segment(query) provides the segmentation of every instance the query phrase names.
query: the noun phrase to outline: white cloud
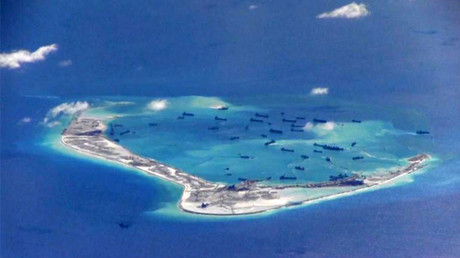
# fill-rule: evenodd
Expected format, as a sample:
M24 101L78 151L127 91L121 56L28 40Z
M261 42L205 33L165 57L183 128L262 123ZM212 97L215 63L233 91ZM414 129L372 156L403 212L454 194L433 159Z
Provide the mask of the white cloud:
M311 122L307 122L303 128L306 131L312 131L318 134L324 134L325 132L334 130L335 126L335 123L331 121L330 122L322 123L315 124Z
M29 117L25 117L19 121L19 124L26 124L31 122L31 118Z
M250 5L248 9L250 10L254 10L258 8L258 6L256 5Z
M313 123L309 122L308 123L307 122L303 128L305 131L308 131L313 129L314 125Z
M90 107L89 103L85 101L84 102L76 101L78 102L63 103L49 110L46 116L43 121L44 124L50 127L60 124L60 123L56 120L63 116L69 116L74 115L78 113L80 113L86 110Z
M59 62L59 66L61 67L65 67L69 66L73 64L72 61L73 60L68 59L70 60L63 60Z
M6 68L15 69L20 68L22 63L32 63L44 60L47 55L52 52L56 51L58 48L57 44L53 44L51 45L45 46L38 48L35 52L30 52L26 50L20 50L9 53L0 53L0 68Z
M370 11L367 9L365 4L364 3L358 4L355 2L353 2L349 4L336 9L330 12L326 12L321 14L316 17L321 19L326 18L346 18L348 19L353 18L357 18L366 16L370 15Z
M313 88L310 93L312 95L327 95L329 91L329 89L327 88L316 87L318 88Z
M147 108L151 110L158 111L160 111L166 109L169 103L166 99L156 99L147 104Z
M334 129L335 127L335 123L333 122L327 122L323 124L318 124L317 126L318 128L323 130L330 131Z

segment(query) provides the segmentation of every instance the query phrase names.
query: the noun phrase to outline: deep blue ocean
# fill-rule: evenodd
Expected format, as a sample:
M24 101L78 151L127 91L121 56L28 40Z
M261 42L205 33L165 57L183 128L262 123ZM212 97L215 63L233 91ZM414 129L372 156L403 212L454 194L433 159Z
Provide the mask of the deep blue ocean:
M82 1L7 1L1 1L1 53L23 48L33 50L56 42L60 49L41 62L25 65L19 69L2 69L0 81L1 205L1 257L460 257L460 15L460 2L447 0L435 1L365 1L372 15L356 20L319 20L315 15L349 3L345 1L115 1L99 1L90 4ZM383 129L398 132L413 132L419 129L429 130L432 136L421 138L410 136L382 138L384 154L395 160L421 151L428 152L439 159L434 166L412 177L412 182L294 209L288 209L264 215L233 218L204 217L180 214L175 206L182 188L132 170L75 155L52 144L62 127L48 128L41 123L50 109L64 102L83 101L135 101L141 105L153 99L168 99L173 107L178 96L216 97L236 107L251 107L248 112L261 111L299 113L341 121L357 118L373 122L368 130ZM235 179L212 173L216 167L225 167L229 160L219 160L196 170L196 165L214 150L205 148L241 131L209 137L204 134L199 146L196 134L189 130L182 131L183 146L170 130L134 126L151 122L150 114L137 117L121 117L116 121L132 125L139 135L125 137L120 143L135 151L184 168L210 180L230 182ZM313 87L329 87L329 96L307 96ZM238 167L241 176L251 176L246 166ZM72 60L72 65L63 68L57 64L64 60ZM156 147L152 144L160 140L175 144ZM146 131L153 129L163 133L147 137ZM167 125L169 120L151 117L161 125ZM281 158L283 168L292 166L291 161ZM266 166L264 176L271 175L271 166ZM121 228L118 223L131 223L130 228ZM25 117L31 118L29 123L20 122ZM257 9L249 10L249 5L258 5Z

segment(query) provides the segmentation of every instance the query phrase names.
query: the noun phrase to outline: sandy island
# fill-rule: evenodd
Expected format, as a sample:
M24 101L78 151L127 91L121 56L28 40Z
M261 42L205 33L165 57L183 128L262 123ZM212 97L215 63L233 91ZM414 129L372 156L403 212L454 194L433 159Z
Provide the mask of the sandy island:
M179 205L182 210L193 213L211 215L238 215L258 213L290 206L303 204L324 199L329 199L362 191L390 182L397 178L414 172L426 166L425 162L431 158L428 154L419 154L408 159L408 165L400 167L383 175L366 177L355 174L345 179L315 183L283 185L265 185L260 182L250 180L234 185L227 185L208 181L152 159L142 157L131 152L104 136L106 127L101 119L80 116L72 120L68 128L63 131L61 137L62 144L80 153L118 163L138 169L144 172L181 185L184 189ZM310 194L313 190L330 189L335 193L323 194Z

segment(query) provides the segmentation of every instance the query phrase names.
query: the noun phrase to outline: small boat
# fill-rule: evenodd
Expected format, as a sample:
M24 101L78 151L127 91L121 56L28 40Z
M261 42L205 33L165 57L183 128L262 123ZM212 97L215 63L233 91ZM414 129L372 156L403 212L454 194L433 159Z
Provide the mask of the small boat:
M304 132L304 130L303 129L299 129L291 128L291 132Z
M258 117L268 118L269 117L268 114L256 113L255 112L255 116Z
M249 179L239 177L238 180L241 181L247 181Z
M210 204L208 203L202 203L201 206L201 208L205 208Z
M362 156L356 156L351 159L353 160L360 160L365 158Z
M282 175L281 177L280 175L280 180L295 180L298 179L294 176L288 176Z
M112 126L119 127L123 127L123 125L121 124L115 124Z
M182 115L183 116L194 116L194 114L192 113L183 112Z
M258 119L250 118L250 122L256 122L263 123L263 120Z
M319 119L314 118L313 121L313 122L318 123L327 123L327 120Z
M119 133L120 136L125 134L130 133L130 130L126 130L126 131Z
M266 138L267 138L267 135L263 134L261 134L261 137Z
M361 123L362 121L361 120L357 120L353 119L352 122L355 123Z
M266 181L271 180L272 177L270 176L268 177L264 180L268 180Z
M121 141L117 138L115 138L114 140L115 142L119 142Z
M304 159L309 159L309 156L307 155L301 155L301 158Z
M290 149L282 147L281 150L281 151L288 152L294 152L294 150L292 149Z
M416 131L416 134L421 135L425 135L430 134L430 132L421 130Z
M326 157L325 161L326 160L328 162L332 162L331 158L330 157Z
M269 141L264 143L265 146L268 146L273 144L277 142L273 139Z
M302 116L299 116L295 118L298 120L305 120L306 118Z
M237 140L241 138L238 136L234 136L229 139L231 140L234 141L232 140Z
M213 127L208 127L208 130L217 130L220 128L215 126Z
M149 126L158 126L158 123L149 123Z
M298 170L303 170L301 171L305 170L305 168L301 166L295 166L295 169Z
M240 158L245 159L250 159L251 157L247 155L245 155L239 154Z
M125 229L131 227L132 224L128 222L123 222L118 224L120 227L121 228Z
M333 176L332 174L329 178L330 178L330 181L334 181L344 179L350 177L345 173L341 173L337 176Z
M272 133L282 134L284 132L282 130L272 129L270 129L269 132Z
M314 153L323 153L323 151L318 150L314 150Z
M178 116L177 119L182 120L184 119L184 116Z
M298 121L291 119L287 119L283 118L282 121L282 122L286 122L295 123Z
M358 143L354 142L350 145L353 147Z
M227 119L225 118L221 118L217 116L215 116L214 119L220 121L227 121Z
M225 106L222 106L217 109L219 110L224 110L222 111L227 110L229 109L229 108Z
M305 125L301 125L291 124L291 127L294 128L303 128L304 126Z

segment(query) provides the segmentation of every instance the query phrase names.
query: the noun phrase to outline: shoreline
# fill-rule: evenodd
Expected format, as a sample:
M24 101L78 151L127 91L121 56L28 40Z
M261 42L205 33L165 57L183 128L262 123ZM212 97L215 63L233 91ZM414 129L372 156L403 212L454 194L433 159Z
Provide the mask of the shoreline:
M130 168L134 168L143 172L174 183L183 187L182 195L178 203L180 210L190 213L203 215L224 216L249 215L272 211L295 206L311 204L317 202L338 198L366 191L388 183L426 167L425 162L431 158L428 154L421 154L407 159L409 164L387 174L383 175L364 178L360 178L356 175L350 178L336 181L305 184L283 185L264 185L257 182L247 181L232 186L208 181L152 159L142 157L133 153L107 138L104 133L107 127L100 119L92 117L77 117L71 121L69 125L61 134L60 143L66 147L81 154L95 158L100 158L106 161L114 162ZM315 190L328 189L339 190L344 187L352 187L343 191L322 196L310 197L306 194L293 194L291 190Z

